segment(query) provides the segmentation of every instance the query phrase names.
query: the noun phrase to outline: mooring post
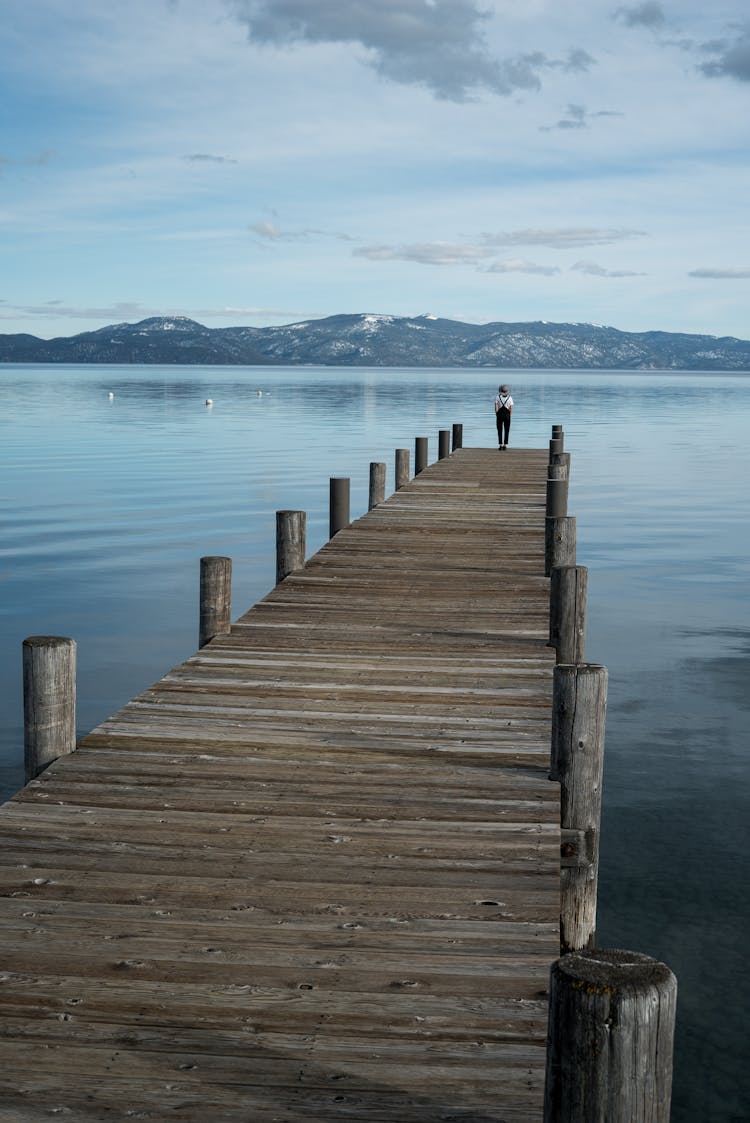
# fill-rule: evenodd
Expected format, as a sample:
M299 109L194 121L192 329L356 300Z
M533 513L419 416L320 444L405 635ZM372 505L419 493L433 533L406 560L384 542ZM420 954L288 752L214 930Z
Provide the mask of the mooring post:
M565 516L561 517L546 517L545 522L545 576L550 576L553 569L557 567L576 564L576 521L574 516Z
M677 982L668 966L643 954L619 950L592 950L563 956L551 967L544 1114L545 1123L669 1123Z
M567 472L567 478L570 479L570 470L571 454L568 452L550 454L549 462L550 466L564 465Z
M595 935L601 799L606 714L607 672L605 667L593 664L557 664L553 674L552 730L550 778L561 784L561 825L563 848L560 927L561 955L593 946Z
M76 643L72 638L53 636L31 636L24 640L22 646L24 712L24 750L26 783L34 778L58 757L74 752L76 745Z
M463 447L462 443L463 439L463 425L460 423L453 423L452 428L452 449L454 451Z
M438 459L446 459L450 454L450 440L451 434L449 430L439 430L438 435Z
M301 510L282 510L276 512L276 584L282 581L291 573L303 568L305 563L306 545L306 512Z
M568 486L568 480L548 475L546 487L546 517L551 518L561 518L567 516Z
M551 572L550 593L550 616L549 645L557 650L557 663L575 664L585 662L585 641L588 569L584 566L568 565L554 567Z
M370 462L369 483L368 510L371 510L385 500L386 476L386 467L385 463L379 462Z
M428 464L428 437L415 437L415 475L419 474L427 468Z
M554 438L563 436L563 424L553 424L551 427L551 436Z
M410 477L409 461L410 457L409 449L402 449L395 449L395 490L398 490L408 484Z
M347 528L350 522L350 478L337 477L339 478L330 478L329 497L329 537L331 538L341 530Z
M549 441L549 455L551 461L553 456L563 453L564 449L564 438L562 434L560 436L554 437Z
M231 625L231 602L232 558L220 556L207 556L200 559L199 626L199 648L203 647L215 636L229 633Z

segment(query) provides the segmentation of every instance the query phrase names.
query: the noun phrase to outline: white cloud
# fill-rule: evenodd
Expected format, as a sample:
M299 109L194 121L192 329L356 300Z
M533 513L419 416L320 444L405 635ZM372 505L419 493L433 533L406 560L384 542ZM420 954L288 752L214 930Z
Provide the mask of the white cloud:
M385 245L376 245L359 247L353 251L353 256L362 257L374 261L390 261L397 260L429 265L454 265L475 264L488 256L492 251L479 246L442 242L428 242L393 246Z
M573 264L570 268L586 275L604 278L625 278L643 276L647 274L639 272L627 270L609 270L592 261L581 260Z
M538 275L552 276L560 273L560 268L556 266L545 266L522 259L509 259L511 260L498 261L486 267L484 271L490 273L502 274L507 273L520 273Z
M750 278L750 268L700 268L690 271L688 275L695 278L729 280L746 279Z
M481 239L484 245L493 247L530 245L541 246L557 249L567 249L606 244L647 236L646 231L624 227L597 228L593 227L562 227L560 228L529 228L506 232L482 234Z

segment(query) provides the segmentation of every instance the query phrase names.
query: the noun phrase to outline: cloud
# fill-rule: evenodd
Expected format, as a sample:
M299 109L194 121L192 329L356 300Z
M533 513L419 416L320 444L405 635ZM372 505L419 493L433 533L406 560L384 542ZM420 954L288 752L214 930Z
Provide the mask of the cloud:
M7 306L0 314L0 319L16 320L20 318L38 320L58 318L100 320L106 325L122 322L134 322L154 316L184 316L200 320L238 316L281 318L288 321L297 318L313 318L321 313L302 312L298 310L253 306L231 306L190 309L159 306L149 307L137 302L119 302L108 305L94 306L84 306L66 305L62 300L52 300L40 305L13 305L4 300L0 302Z
M186 161L198 163L237 164L237 160L232 158L205 153L196 153L183 156Z
M481 239L484 245L496 247L507 246L534 245L557 249L567 249L588 246L610 244L614 242L647 236L645 231L621 227L613 228L565 227L561 228L530 228L492 234L483 232Z
M652 0L633 6L619 7L614 13L614 18L629 27L643 26L655 30L664 26L666 22L666 17L661 4Z
M538 90L541 85L540 73L549 67L577 72L590 68L594 61L582 48L572 48L564 59L551 59L539 51L504 59L495 58L490 51L481 26L491 15L473 0L347 0L237 0L231 2L240 20L247 25L251 41L282 47L300 43L358 43L370 53L370 65L383 77L398 83L424 85L437 97L458 102L467 100L471 92L483 89L505 97L517 90Z
M739 279L750 279L750 268L699 268L689 272L688 275L692 277L704 279L734 280Z
M431 243L415 243L396 246L380 245L359 247L353 251L353 256L363 257L373 261L387 261L398 260L430 265L440 265L475 264L488 256L492 251L482 247L464 244L455 244L444 242L435 242Z
M392 245L384 244L361 246L353 250L353 256L375 261L402 261L435 266L474 265L486 272L523 272L551 275L560 271L556 266L539 265L524 259L497 261L485 266L484 262L496 256L498 249L525 246L533 246L565 250L591 246L605 245L632 238L645 236L645 232L626 228L575 228L527 229L493 233L485 232L461 242L438 241Z
M499 261L492 264L484 269L485 272L502 274L505 273L520 273L551 276L561 273L559 267L555 266L545 266L521 259L510 259L512 260Z
M566 130L588 129L590 120L603 117L623 117L622 113L606 110L590 112L582 105L569 103L565 111L566 115L551 126L540 126L540 131L551 131L555 129Z
M625 270L609 270L601 266L594 262L581 260L575 263L570 268L586 275L604 278L624 278L645 276L645 273Z
M352 241L354 240L349 234L332 231L327 231L315 228L304 228L296 230L282 230L277 224L262 220L250 225L249 230L265 241L274 242L295 242L304 241L316 237L331 238L344 241Z
M715 56L708 61L701 64L699 68L707 77L729 77L746 82L750 81L750 26L745 26L733 40L717 40L703 44L702 51Z

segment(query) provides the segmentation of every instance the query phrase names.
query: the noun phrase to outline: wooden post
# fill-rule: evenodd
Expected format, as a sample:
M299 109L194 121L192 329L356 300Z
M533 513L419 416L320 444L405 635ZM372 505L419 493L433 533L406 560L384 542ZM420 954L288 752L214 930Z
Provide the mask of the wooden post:
M669 1123L677 982L667 965L640 953L617 950L595 950L563 956L551 966L544 1116L544 1123Z
M551 428L551 436L554 438L563 436L563 424L553 424Z
M303 568L305 563L306 545L306 512L299 510L282 510L276 512L276 584L282 581L291 573Z
M574 664L585 662L585 641L588 571L586 567L574 565L554 567L551 572L550 593L550 620L549 645L556 649L558 663Z
M452 449L454 451L463 447L462 440L463 442L463 425L459 423L454 423L452 426Z
M600 822L607 684L606 667L592 664L567 665L558 663L553 675L552 744L550 778L561 783L561 829L578 833L586 839L586 856L583 862L561 867L561 904L560 927L561 954L593 946L595 935Z
M386 476L386 467L385 463L379 462L370 462L368 510L371 510L385 500Z
M200 559L199 628L199 648L203 647L215 636L229 633L231 625L231 596L232 562L231 558L219 556L207 556Z
M549 518L561 518L567 516L568 485L566 480L557 478L548 477L547 481L546 498L546 516Z
M557 567L576 564L576 521L574 516L565 516L561 517L546 517L545 522L545 576L550 576L553 569Z
M552 438L549 443L549 455L551 460L553 456L563 453L564 449L564 439L562 435L561 436Z
M348 526L350 522L350 478L330 478L329 497L329 537L331 538L337 533Z
M550 466L557 465L565 465L567 472L567 478L570 479L570 468L571 454L568 452L563 452L561 453L557 453L551 454L549 462Z
M449 430L439 430L438 435L438 459L446 459L450 454L450 440L451 434Z
M395 454L395 490L398 490L408 484L410 477L409 459L410 454L408 449L396 449Z
M74 752L76 745L76 643L72 638L52 636L32 636L24 639L22 647L24 712L24 750L26 782L34 778L58 757Z
M415 437L415 475L419 474L427 468L428 464L428 437Z

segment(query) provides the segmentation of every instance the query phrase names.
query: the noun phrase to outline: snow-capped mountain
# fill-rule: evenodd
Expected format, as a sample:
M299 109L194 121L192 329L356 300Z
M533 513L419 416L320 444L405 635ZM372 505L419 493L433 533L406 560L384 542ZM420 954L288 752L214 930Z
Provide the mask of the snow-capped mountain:
M0 335L0 362L139 363L232 365L313 365L407 367L472 367L509 369L750 370L750 342L734 338L662 332L629 333L598 324L557 324L548 322L469 324L425 314L414 317L368 314L334 316L276 327L208 328L186 317L152 317L134 324L122 323L69 337L44 340L28 334Z

